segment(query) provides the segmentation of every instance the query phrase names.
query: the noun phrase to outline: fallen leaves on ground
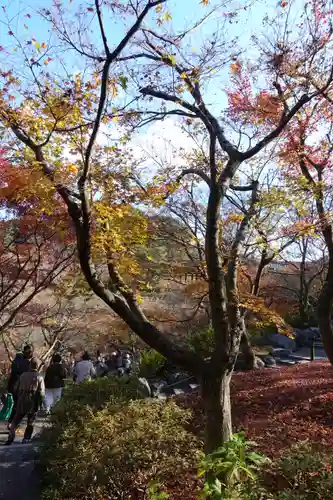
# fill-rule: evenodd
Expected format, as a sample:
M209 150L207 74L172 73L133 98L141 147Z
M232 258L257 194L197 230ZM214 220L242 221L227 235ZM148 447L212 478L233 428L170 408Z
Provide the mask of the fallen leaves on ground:
M264 369L247 372L238 372L233 376L232 385L232 402L233 422L235 430L244 430L248 438L256 442L260 451L268 456L275 457L290 448L291 443L308 439L320 448L333 449L333 367L327 362L313 362L275 369ZM201 398L197 393L178 397L177 401L181 404L194 410L193 428L195 432L202 432L204 421Z

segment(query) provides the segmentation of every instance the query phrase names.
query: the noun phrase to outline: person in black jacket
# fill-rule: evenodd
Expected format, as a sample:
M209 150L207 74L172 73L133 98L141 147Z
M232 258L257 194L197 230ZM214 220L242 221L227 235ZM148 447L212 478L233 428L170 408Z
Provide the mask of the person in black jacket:
M13 398L14 404L11 415L8 420L8 426L12 422L16 412L17 398L17 387L20 376L24 373L30 371L30 363L33 356L33 347L30 345L26 345L23 350L23 354L19 352L12 363L11 370L7 386L7 391L12 394Z
M45 404L47 413L49 413L52 407L56 402L60 400L62 394L62 390L65 384L65 379L67 375L66 370L62 362L61 356L58 354L54 354L51 363L46 371L44 382L46 391L45 396Z

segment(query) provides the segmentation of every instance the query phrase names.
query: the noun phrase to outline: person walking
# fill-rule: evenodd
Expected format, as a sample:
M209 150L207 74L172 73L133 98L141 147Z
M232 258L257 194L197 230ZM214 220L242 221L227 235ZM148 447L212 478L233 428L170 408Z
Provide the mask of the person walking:
M24 373L29 371L30 367L30 363L33 356L33 349L32 345L26 345L23 350L23 353L17 353L11 367L11 372L8 380L7 389L8 393L12 394L13 398L13 406L11 414L8 419L8 426L13 420L14 416L16 412L17 400L17 387L20 376Z
M12 444L15 439L16 430L25 416L27 417L27 424L22 443L28 443L31 439L33 433L35 420L39 409L44 402L45 396L45 389L44 380L38 371L38 361L35 357L30 360L30 370L21 375L18 382L16 411L10 427L10 431L6 445Z
M67 375L66 370L62 362L61 355L57 353L53 355L51 363L47 369L45 375L44 381L45 385L45 400L46 412L49 413L53 405L60 400L65 383L65 379Z
M96 376L96 371L93 363L91 360L89 355L87 351L86 350L82 356L82 359L75 365L74 372L74 381L78 384L80 384L85 381L89 381L94 377Z
M96 372L96 376L99 377L103 377L107 375L108 373L108 368L105 361L104 357L101 354L99 350L97 352L96 359L94 365Z

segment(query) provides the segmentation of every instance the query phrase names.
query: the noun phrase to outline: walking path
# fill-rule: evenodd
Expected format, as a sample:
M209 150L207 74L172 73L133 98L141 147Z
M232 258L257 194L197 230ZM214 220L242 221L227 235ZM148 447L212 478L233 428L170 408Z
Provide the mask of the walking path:
M39 475L35 466L37 462L39 434L46 420L40 417L35 426L35 432L31 443L27 444L21 444L22 436L17 435L15 442L10 446L3 446L7 439L8 433L5 423L0 422L0 500L38 500L39 496ZM24 422L21 427L24 428Z

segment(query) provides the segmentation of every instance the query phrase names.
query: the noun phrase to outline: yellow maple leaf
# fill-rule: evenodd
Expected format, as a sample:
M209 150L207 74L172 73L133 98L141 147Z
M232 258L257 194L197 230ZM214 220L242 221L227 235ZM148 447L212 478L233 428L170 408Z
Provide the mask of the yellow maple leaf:
M238 61L230 65L231 72L234 73L239 73L241 70L241 63Z
M200 3L205 6L207 6L209 1L210 0L201 0L201 2Z

